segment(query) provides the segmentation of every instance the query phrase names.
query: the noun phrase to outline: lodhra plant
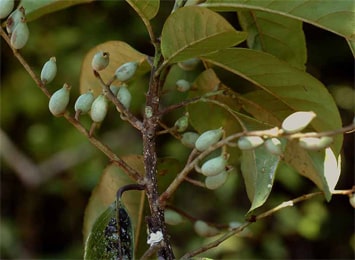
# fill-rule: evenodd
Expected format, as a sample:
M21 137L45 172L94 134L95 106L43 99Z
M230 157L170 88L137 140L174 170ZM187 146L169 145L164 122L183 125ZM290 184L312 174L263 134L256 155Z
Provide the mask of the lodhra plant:
M351 1L330 1L325 5L319 1L282 1L274 5L266 1L217 0L196 1L176 0L171 6L172 10L158 33L150 22L159 12L160 0L126 0L144 23L155 51L154 57L140 53L123 41L109 41L94 47L84 58L80 80L80 96L75 99L75 107L69 107L70 93L74 86L62 82L63 87L51 94L47 87L55 78L57 67L55 57L46 57L41 74L33 72L18 50L25 46L30 34L26 19L38 11L40 4L33 7L30 1L24 1L13 11L13 1L0 1L2 13L7 32L1 28L1 34L42 91L49 97L49 110L55 116L62 116L109 158L112 164L103 174L93 193L87 209L84 224L85 259L145 259L157 257L161 259L190 258L217 246L253 223L297 202L322 194L328 202L334 194L351 194L354 190L342 191L334 190L340 175L340 154L344 132L354 131L354 124L343 127L336 105L324 85L306 71L306 45L301 23L307 23L335 33L344 38L353 47L354 28L347 17L354 15ZM190 199L178 199L194 186L194 198L208 194L214 195L222 185L237 188L235 175L243 176L247 197L250 201L250 209L244 212L247 221L239 223L234 219L229 219L229 224L216 223L213 218L206 220L200 212L189 207ZM98 129L105 121L106 114L113 106L120 116L116 119L125 121L141 134L143 151L140 155L127 155L120 157L106 144L101 141ZM312 181L321 192L307 194L257 215L254 211L263 205L271 193L275 178L286 165ZM190 226L201 237L221 236L188 252L174 251L174 233L169 233L166 225ZM168 137L177 141L176 148L183 156L162 157L159 144ZM131 89L133 84L139 84L145 100L140 113L130 109L135 96ZM237 30L219 12L237 12L241 32ZM40 12L54 11L47 6L61 6L55 1L46 1ZM91 116L91 127L85 127L81 118ZM225 203L229 211L241 210ZM74 3L63 2L66 7Z

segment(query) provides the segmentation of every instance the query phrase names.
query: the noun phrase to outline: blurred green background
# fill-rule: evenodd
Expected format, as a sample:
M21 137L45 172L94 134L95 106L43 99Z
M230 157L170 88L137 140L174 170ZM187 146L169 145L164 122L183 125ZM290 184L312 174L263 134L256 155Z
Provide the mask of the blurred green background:
M62 118L54 118L47 109L48 98L38 89L25 70L13 56L12 51L1 38L1 188L0 259L81 259L83 254L82 227L83 215L89 196L109 160ZM354 223L354 210L350 205L346 196L334 196L329 204L319 197L284 210L264 220L250 226L249 230L224 242L221 246L203 255L221 259L237 258L248 259L353 259L355 250ZM21 52L36 73L40 73L42 64L52 56L57 57L58 73L56 79L48 87L52 93L66 82L72 84L72 97L79 96L79 79L82 60L87 52L96 45L109 40L123 40L138 50L151 55L153 50L143 24L131 8L123 1L96 1L90 4L80 5L45 16L29 23L30 40ZM352 55L346 43L342 38L309 25L304 25L308 47L309 60L307 66L310 73L322 81L333 95L341 113L344 126L352 121L355 108L353 64ZM173 203L197 218L224 223L235 221L243 222L249 205L240 175L233 175L222 189L211 192L186 184L181 187L185 192L178 192ZM97 134L120 155L142 152L138 133L120 121L112 108ZM284 201L316 190L312 183L296 174L291 169L285 168L283 174L279 174L269 200L260 211L264 211ZM186 222L182 225L169 227L177 256L200 246L210 240L197 237L193 231L191 223ZM345 135L343 154L343 172L336 189L350 189L354 184L354 134ZM176 142L165 138L161 140L161 154L174 155L183 161L188 151ZM159 32L173 5L173 1L162 1L160 14L153 21L155 31ZM141 100L133 100L133 109L136 114L141 110ZM236 14L224 14L229 21L237 26ZM88 127L90 121L86 115L83 120ZM30 165L23 164L29 159Z

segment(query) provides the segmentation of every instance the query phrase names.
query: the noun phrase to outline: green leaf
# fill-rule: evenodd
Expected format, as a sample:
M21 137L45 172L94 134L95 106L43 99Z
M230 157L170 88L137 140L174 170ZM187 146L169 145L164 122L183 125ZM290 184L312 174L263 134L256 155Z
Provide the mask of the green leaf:
M213 51L237 45L246 39L246 33L237 31L221 16L218 14L205 8L201 8L196 6L190 6L179 9L168 17L163 27L161 39L161 44L162 54L168 63L177 62L209 53Z
M207 0L206 2L200 5L217 11L235 11L243 9L249 9L263 11L285 16L302 21L332 32L341 36L349 40L355 39L355 9L353 0L340 0L342 1L326 0L319 1L313 0L300 0L294 1L272 0L248 0Z
M333 130L341 128L341 121L339 113L333 99L324 86L316 79L305 72L301 71L271 55L253 50L241 49L231 49L221 50L215 53L201 57L206 61L223 68L253 83L259 90L253 91L245 95L243 99L238 100L243 104L243 108L250 113L257 119L279 126L284 118L295 111L313 111L318 115L311 123L312 128L318 132ZM308 152L289 144L285 153L285 160L289 163L302 174L310 179L321 189L326 193L328 199L330 195L330 191L326 180L323 175L324 172L313 166L315 161L308 155ZM337 135L332 146L335 156L339 154L342 143L343 136ZM300 153L296 157L295 153Z
M89 51L84 58L80 76L80 92L85 93L91 88L94 92L95 96L99 95L102 91L102 87L97 79L94 75L92 69L91 64L93 56L99 51L109 52L110 56L110 61L108 67L99 73L105 82L106 82L112 78L117 68L123 64L127 62L135 61L139 62L139 66L135 75L134 78L136 78L146 73L150 70L150 66L147 61L147 56L135 50L131 46L124 42L118 41L109 41L104 43L103 43L96 46ZM114 82L114 84L118 82Z
M65 0L67 1L59 0L21 0L20 5L21 5L25 8L27 21L31 21L36 19L44 15L58 11L69 7L75 5L91 2L95 0Z
M247 43L250 49L260 50L267 52L305 71L305 64L307 60L307 52L305 38L301 22L291 18L275 14L251 10L246 11L238 11L238 16L240 24L244 31L248 31Z
M242 151L241 164L241 169L245 184L248 197L252 204L249 210L249 212L263 205L267 199L271 191L278 166L280 162L280 157L273 155L268 152L264 146L262 146L250 151Z
M149 20L153 19L156 15L158 13L160 4L160 0L126 0L131 6L139 15L142 19L146 19Z

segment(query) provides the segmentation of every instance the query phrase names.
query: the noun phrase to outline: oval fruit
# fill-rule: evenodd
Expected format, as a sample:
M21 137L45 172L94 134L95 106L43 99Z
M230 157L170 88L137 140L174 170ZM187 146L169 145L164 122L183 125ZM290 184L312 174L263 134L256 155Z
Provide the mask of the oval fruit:
M10 41L11 45L14 49L19 49L23 48L26 44L29 38L29 34L30 34L27 24L25 21L25 19L22 19L15 27L11 35Z
M51 57L43 66L42 70L41 71L41 81L45 84L49 83L53 80L56 75L57 71L56 59L55 57Z
M191 86L190 82L186 81L188 80L181 79L176 81L176 89L180 92L185 92L189 90L190 90Z
M80 95L77 99L74 106L75 111L80 114L84 114L89 112L91 108L93 102L95 98L94 99L93 91L91 90L87 91L89 92Z
M124 85L122 85L119 89L117 94L117 98L122 104L126 109L129 109L131 103L131 99L132 97L130 92L126 86Z
M165 209L164 214L164 218L166 223L170 225L177 225L183 222L183 218L180 214L175 211L169 209Z
M14 7L14 0L0 0L0 19L2 19L8 16L11 12Z
M103 121L107 113L108 109L108 101L105 95L101 94L93 101L91 108L90 114L91 118L95 123L99 123Z
M108 52L98 51L94 56L91 63L93 70L99 71L104 69L108 66L109 62L109 54Z
M243 136L239 138L237 144L239 148L239 149L244 150L248 150L253 149L263 144L264 142L263 138L262 138L258 136Z
M223 135L224 131L222 128L218 128L220 129L209 130L201 134L197 140L196 139L195 148L199 151L204 151L212 145L216 143L220 140Z
M128 80L133 77L138 67L138 63L136 62L127 62L122 65L115 71L115 75L118 80L122 82L124 82Z
M197 234L202 237L209 237L214 236L220 233L220 231L216 228L209 225L205 222L201 220L196 220L194 224L194 229Z
M6 29L9 34L11 34L16 26L21 20L25 20L25 10L23 6L21 6L13 11L7 19L6 22Z
M224 171L227 164L227 159L229 156L225 154L211 159L207 161L202 165L201 169L201 173L206 176L214 176L219 174L223 171Z
M189 122L189 117L187 112L186 114L178 119L177 120L174 125L174 129L175 128L177 132L183 132L188 128Z
M222 172L218 174L213 176L209 176L205 178L205 182L206 188L213 190L214 190L222 186L226 181L228 176L228 172L226 171L222 171Z
M327 147L333 142L333 138L329 136L324 136L320 137L303 137L299 139L299 145L303 148L309 150L318 150L323 149Z
M66 83L65 83L62 88L53 93L54 94L50 97L49 104L49 109L51 113L55 116L61 116L65 111L69 103L70 93L70 91L71 87Z
M195 143L196 141L199 137L199 135L197 133L193 132L186 132L184 133L183 134L181 140L182 144L190 148L194 148L195 147Z
M316 114L312 111L298 111L288 116L282 123L282 128L285 132L289 134L296 133L301 131L308 126L311 121L316 117Z

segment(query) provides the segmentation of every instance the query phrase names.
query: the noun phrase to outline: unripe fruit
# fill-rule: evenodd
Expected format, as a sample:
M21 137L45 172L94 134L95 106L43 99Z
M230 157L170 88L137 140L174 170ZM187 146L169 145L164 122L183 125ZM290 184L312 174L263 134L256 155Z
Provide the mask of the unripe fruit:
M101 94L93 101L91 108L90 114L91 118L95 123L99 123L103 121L107 113L108 109L108 101L105 95Z
M199 135L197 133L193 132L186 132L184 133L183 134L181 140L182 144L190 148L194 148L195 147L195 143L196 141L199 137Z
M138 67L138 63L136 62L127 62L122 65L115 71L115 75L118 80L122 82L126 81L133 77Z
M264 144L266 149L272 154L276 155L280 155L282 152L282 144L280 140L276 138L269 138L271 139L267 139Z
M56 75L57 71L56 59L55 57L51 57L43 66L42 70L41 71L41 81L45 84L49 83L53 80Z
M223 171L218 174L213 176L209 176L205 178L205 182L206 188L213 190L214 190L222 186L226 181L228 176L228 172L227 171Z
M13 31L11 37L10 41L11 45L14 49L19 49L23 48L26 44L29 38L29 31L26 21L25 23L25 19L22 19L16 26Z
M244 150L250 150L255 148L263 144L264 142L264 141L261 137L257 136L243 136L239 138L237 144L239 148L239 149Z
M186 60L178 63L178 66L182 69L186 71L190 71L195 69L199 63L201 61L197 58L192 58L187 60Z
M6 22L6 29L9 34L11 34L16 26L21 20L25 20L25 11L24 7L21 6L13 11L7 19Z
M189 122L188 123L189 119L188 113L185 114L185 115L181 117L175 122L174 127L175 128L177 132L183 132L188 128Z
M320 137L303 137L299 139L299 145L303 148L309 150L318 150L323 149L327 147L333 142L333 138L328 136L324 136Z
M126 109L129 109L131 103L131 99L132 97L130 92L126 86L122 85L119 89L117 94L117 98L122 104Z
M165 222L170 225L177 225L183 222L183 218L180 214L175 211L168 209L167 208L164 212L164 214Z
M228 155L224 154L224 155L219 156L209 160L204 163L201 168L201 173L206 176L214 176L219 174L223 171L224 171L227 164Z
M185 92L189 90L190 90L191 86L190 82L186 81L188 80L181 79L179 80L177 80L176 83L176 89L181 92Z
M194 224L194 229L197 234L202 237L211 237L216 235L220 233L220 231L216 228L209 225L205 222L201 220L197 220Z
M76 112L76 119L78 119L79 114L84 114L89 112L93 103L94 99L93 91L91 90L87 91L89 92L80 95L77 99L75 103L74 108Z
M108 52L98 51L94 56L91 63L93 70L98 71L105 69L108 66L109 62L109 54Z
M209 130L201 134L197 140L196 141L195 146L198 151L204 151L214 144L218 142L221 138L224 132L225 131L221 128L217 129L211 130Z
M291 134L296 133L301 131L308 126L311 121L316 117L316 114L312 111L300 111L294 113L290 115L283 121L282 125L282 129L287 133Z
M66 83L65 83L62 88L53 93L54 94L50 97L49 104L49 109L51 113L55 116L60 116L65 113L66 108L68 105L69 104L70 92L71 87Z
M114 96L117 96L117 94L119 90L120 87L113 85L111 85L110 88L110 90Z
M11 12L14 7L14 0L0 0L0 19L2 19L8 16Z
M349 201L352 207L355 208L355 193L354 193L350 195L349 196Z

